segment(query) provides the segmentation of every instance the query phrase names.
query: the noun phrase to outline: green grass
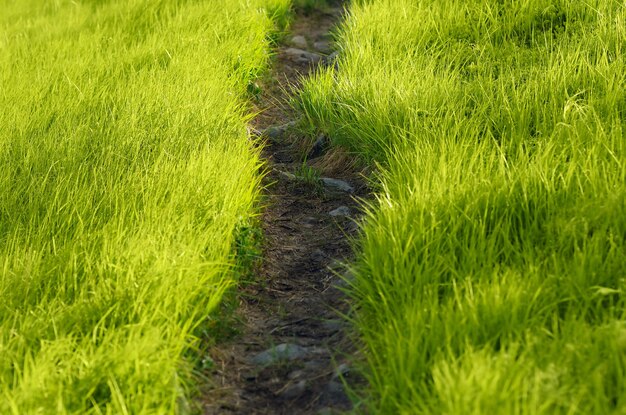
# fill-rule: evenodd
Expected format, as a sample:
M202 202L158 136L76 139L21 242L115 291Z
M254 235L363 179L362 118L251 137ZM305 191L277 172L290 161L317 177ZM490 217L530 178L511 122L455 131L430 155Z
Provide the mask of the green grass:
M301 165L296 168L294 172L295 179L304 187L314 192L318 192L323 191L323 186L321 180L321 175L319 171L315 168L308 165L305 160Z
M305 83L300 104L306 119L341 145L380 166L377 199L369 205L355 267L357 278L352 288L357 310L356 324L363 342L369 388L362 393L371 412L386 414L617 414L626 412L626 322L624 296L626 288L626 9L623 2L606 0L583 2L543 0L376 0L355 2L337 40L341 51L338 73L325 69Z
M274 29L274 21L286 18L287 0L207 1L162 0L102 1L0 1L0 243L0 414L60 413L183 413L189 411L194 367L189 357L197 343L196 334L232 283L236 232L255 214L259 187L259 154L248 139L245 129L247 86L267 64L269 35Z

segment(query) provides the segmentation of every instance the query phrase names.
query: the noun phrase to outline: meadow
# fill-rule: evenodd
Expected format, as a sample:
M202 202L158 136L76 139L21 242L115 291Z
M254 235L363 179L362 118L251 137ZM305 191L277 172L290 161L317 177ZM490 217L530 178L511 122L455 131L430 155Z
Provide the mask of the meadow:
M355 324L361 340L368 386L361 395L371 414L617 414L626 412L626 323L624 295L626 288L626 6L621 1L509 0L355 0L336 38L340 54L337 69L324 69L305 82L299 104L308 124L377 169L372 178L377 198L368 204L350 291L355 301Z
M350 287L367 386L358 393L371 414L621 414L626 412L626 64L626 5L616 0L353 0L344 23L337 29L338 66L321 69L305 82L297 100L307 130L320 131L375 170L370 179L376 195L367 205ZM237 283L240 244L259 212L262 168L259 148L247 131L254 80L268 68L272 40L289 19L290 0L90 0L78 1L0 0L0 413L5 414L162 414L194 412L200 371L207 368L199 349L220 322L217 309L228 289ZM293 2L306 10L327 2L301 0Z
M211 328L211 314L236 278L236 238L258 213L260 153L247 134L249 83L267 67L271 35L287 17L288 0L207 1L203 2L181 0L77 1L0 0L0 247L0 414L68 413L93 414L188 413L193 407L198 337Z

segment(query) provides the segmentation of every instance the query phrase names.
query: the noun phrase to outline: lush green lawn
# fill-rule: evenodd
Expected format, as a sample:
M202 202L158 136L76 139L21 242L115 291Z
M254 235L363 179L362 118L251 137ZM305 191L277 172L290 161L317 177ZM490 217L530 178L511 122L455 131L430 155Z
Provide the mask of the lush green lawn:
M259 155L246 137L246 85L267 64L268 34L274 30L274 18L285 18L288 0L204 1L164 0L74 1L0 0L0 256L0 413L28 414L33 413L169 413L186 411L194 362L184 358L195 345L194 335L218 303L225 288L233 283L233 245L237 230L254 214L259 188Z
M597 414L626 413L626 320L624 302L626 286L626 9L622 1L510 0L376 0L354 2L339 39L342 51L338 72L325 71L306 83L301 105L310 122L325 131L339 144L380 165L378 199L371 205L360 244L353 294L358 304L356 322L364 344L370 388L366 394L372 412L386 414Z

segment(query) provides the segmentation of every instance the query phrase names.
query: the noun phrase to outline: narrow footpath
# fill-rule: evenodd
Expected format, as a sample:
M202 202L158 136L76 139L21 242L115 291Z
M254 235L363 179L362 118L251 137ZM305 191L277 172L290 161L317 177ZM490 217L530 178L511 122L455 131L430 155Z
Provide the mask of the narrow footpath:
M339 1L335 6L307 13L298 12L290 31L276 52L271 77L261 82L260 113L251 125L266 141L264 155L269 170L263 219L263 258L255 281L241 289L237 316L242 322L241 332L226 344L220 344L210 352L215 365L212 388L201 398L204 414L338 414L353 409L344 386L357 381L351 371L355 349L340 314L349 312L349 304L342 290L345 285L343 264L351 259L350 239L358 230L359 206L357 199L367 196L367 187L348 156L335 149L329 149L326 137L320 136L314 143L299 136L295 128L296 116L287 103L301 80L321 65L335 66L329 30L342 21L343 5Z

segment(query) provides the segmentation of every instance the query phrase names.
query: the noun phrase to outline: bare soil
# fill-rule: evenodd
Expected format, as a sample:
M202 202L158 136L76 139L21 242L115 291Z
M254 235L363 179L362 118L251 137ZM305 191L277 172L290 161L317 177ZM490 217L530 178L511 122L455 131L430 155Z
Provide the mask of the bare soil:
M354 408L344 386L360 382L350 370L354 358L355 348L342 315L350 312L350 304L342 289L345 283L339 274L344 272L341 264L349 262L352 255L350 240L358 231L359 199L368 196L368 188L348 156L333 150L307 162L309 166L315 166L322 175L344 180L354 188L354 192L331 191L313 180L298 178L311 143L291 128L271 137L262 134L266 141L264 155L270 173L265 177L266 197L262 225L264 235L263 258L254 282L240 289L237 317L242 321L241 334L212 348L210 354L215 364L211 377L212 383L201 399L204 414L324 414L343 413ZM315 52L315 42L330 41L329 30L341 20L344 7L339 3L332 7L307 13L299 12L288 34L276 52L271 76L261 82L260 113L250 126L258 131L287 124L297 116L286 103L304 77L325 61L311 62L288 53L292 37L299 35L306 37L308 50ZM254 362L260 353L280 344L296 345L304 353L299 356L263 365ZM342 205L351 211L350 216L333 216L328 214Z

